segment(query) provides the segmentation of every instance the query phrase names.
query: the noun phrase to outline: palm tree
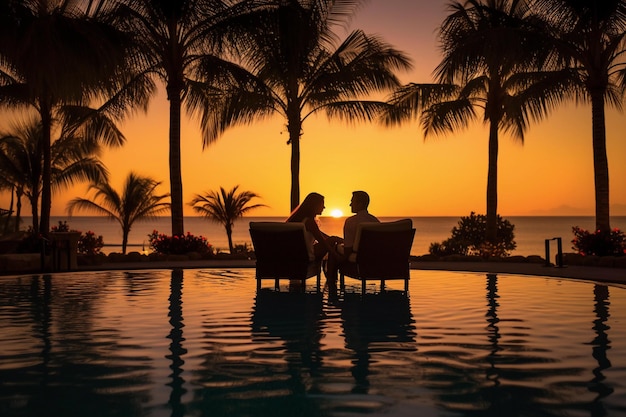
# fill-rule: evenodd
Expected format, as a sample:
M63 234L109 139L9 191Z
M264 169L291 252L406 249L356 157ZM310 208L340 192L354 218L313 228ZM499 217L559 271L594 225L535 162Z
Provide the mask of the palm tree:
M123 2L119 26L135 36L139 53L137 68L147 75L153 75L164 82L170 107L169 156L172 229L172 235L182 235L184 231L182 174L181 165L181 106L185 104L189 114L199 115L204 145L216 140L218 133L208 121L211 117L211 98L216 92L204 82L204 78L227 72L234 67L230 62L220 58L215 43L220 43L227 31L236 31L243 21L233 19L254 6L254 1L188 0L135 0Z
M104 112L108 116L119 115L126 107L119 104L144 98L141 94L119 94L119 83L127 81L127 77L122 77L121 65L125 57L124 38L101 19L104 15L94 15L108 11L106 0L96 1L100 6L81 9L84 3L71 0L7 0L3 6L9 13L3 19L9 25L0 32L0 105L18 109L31 106L38 113L42 129L41 144L36 150L41 153L42 165L37 164L33 166L35 177L41 178L41 221L38 229L44 235L48 233L52 200L52 159L51 148L54 122L60 120L69 129L80 128L87 118L92 118L92 128L98 123L102 133L98 137L110 145L119 145L125 139L107 117L99 118ZM102 103L97 113L86 105L95 99ZM93 1L88 4L94 6Z
M546 37L551 39L554 48L561 58L563 63L572 70L568 73L569 91L577 100L591 102L592 120L592 136L595 186L595 206L596 230L610 232L609 173L606 143L605 104L621 109L623 103L626 86L626 0L591 1L571 0L536 0L534 7L550 25L550 30L546 31Z
M87 210L107 217L118 222L122 229L122 254L126 253L128 238L132 225L137 221L153 219L157 215L169 210L169 203L162 201L170 194L156 195L155 190L161 183L149 177L144 177L130 172L126 180L121 195L107 182L91 183L88 189L96 191L92 199L78 197L69 202L67 208L68 214L71 216L75 210Z
M203 195L196 194L190 204L196 213L200 214L211 221L222 224L225 228L228 240L230 254L234 253L234 249L232 239L232 231L236 220L251 210L261 207L266 207L262 204L249 204L252 199L259 197L258 195L250 191L237 192L239 186L237 185L227 192L223 187L220 187L220 192L212 191L207 192Z
M299 204L300 194L299 180L300 174L300 144L304 121L313 114L325 113L329 118L351 121L366 121L374 119L385 106L384 102L363 99L369 94L393 89L399 85L395 70L411 68L409 59L402 53L394 49L378 37L368 35L359 30L353 31L341 43L333 31L337 24L347 23L355 8L364 2L356 0L320 0L314 1L276 0L269 2L274 5L256 14L258 21L256 33L248 33L246 39L241 41L246 46L241 57L242 65L255 75L239 88L224 91L221 112L214 122L219 126L234 122L250 123L259 116L264 117L277 113L286 119L291 149L291 189L290 202L292 210Z
M509 0L469 0L464 2L455 2L450 5L451 12L440 28L441 46L444 56L435 73L438 84L409 84L397 90L390 101L395 106L385 119L388 124L394 124L419 113L426 137L431 134L439 134L463 128L480 116L489 129L488 152L488 171L486 201L486 241L497 242L498 164L499 132L504 131L523 142L525 132L531 121L540 119L563 98L563 85L560 73L537 70L549 62L550 55L542 45L541 38L537 33L537 22L532 17L525 1Z
M4 182L8 184L14 189L17 200L16 215L16 229L19 224L21 213L21 197L26 196L30 204L34 231L39 230L38 206L43 187L41 172L43 164L41 148L43 132L42 124L35 118L21 122L15 123L8 132L0 133L0 174L4 178ZM84 125L82 129L67 129L61 126L60 131L61 136L52 143L50 151L51 159L51 173L50 186L52 191L58 192L80 181L95 181L100 182L106 180L108 174L106 169L98 157L100 150L98 143L98 137L102 132Z

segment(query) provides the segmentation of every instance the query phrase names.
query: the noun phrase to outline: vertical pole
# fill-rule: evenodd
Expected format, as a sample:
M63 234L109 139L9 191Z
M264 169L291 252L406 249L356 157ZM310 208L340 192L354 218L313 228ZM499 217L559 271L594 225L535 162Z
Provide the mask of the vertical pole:
M550 239L545 239L545 262L544 266L551 266L550 259Z
M557 239L556 237L557 243L557 266L559 267L563 267L563 261L562 244L562 240L559 236Z

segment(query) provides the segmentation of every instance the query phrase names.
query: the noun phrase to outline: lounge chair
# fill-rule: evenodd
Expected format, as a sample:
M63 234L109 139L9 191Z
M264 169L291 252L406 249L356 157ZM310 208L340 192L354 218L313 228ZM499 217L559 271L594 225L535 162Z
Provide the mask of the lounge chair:
M305 225L301 223L267 222L250 222L250 234L256 257L256 269L257 289L260 289L262 279L275 279L275 289L279 289L279 279L286 279L300 281L305 289L307 278L317 277L317 290L320 291L321 273L321 263L317 261L310 255L312 251L305 238Z
M385 281L400 279L404 280L405 289L408 293L408 282L410 278L409 269L409 258L415 232L410 219L404 219L399 221L378 223L362 223L358 225L352 253L347 262L343 262L339 268L340 281L341 289L345 288L345 276L360 280L362 284L362 294L365 294L366 280L381 280L381 291L385 290Z

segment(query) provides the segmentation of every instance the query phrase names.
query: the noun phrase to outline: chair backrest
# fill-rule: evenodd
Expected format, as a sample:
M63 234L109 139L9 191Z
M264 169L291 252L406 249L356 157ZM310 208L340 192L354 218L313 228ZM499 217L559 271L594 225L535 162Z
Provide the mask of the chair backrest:
M357 227L353 249L354 252L358 252L358 249L360 244L361 236L364 230L393 231L409 230L412 229L412 219L402 219L397 221L389 222L364 222L357 225Z
M250 222L250 233L256 257L258 262L269 263L280 263L307 262L311 260L312 249L309 246L305 234L305 226L303 223L271 222Z
M404 278L409 276L409 259L415 231L409 218L395 222L377 223L362 223L357 228L357 236L355 240L356 258L360 276L364 278Z

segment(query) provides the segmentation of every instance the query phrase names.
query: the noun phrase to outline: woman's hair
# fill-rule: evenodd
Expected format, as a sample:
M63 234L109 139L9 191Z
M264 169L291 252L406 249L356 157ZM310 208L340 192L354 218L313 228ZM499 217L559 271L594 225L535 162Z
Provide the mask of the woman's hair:
M289 222L300 222L307 218L314 218L317 213L314 212L324 200L324 196L318 193L313 192L307 195L300 205L297 206L292 212L286 221Z

